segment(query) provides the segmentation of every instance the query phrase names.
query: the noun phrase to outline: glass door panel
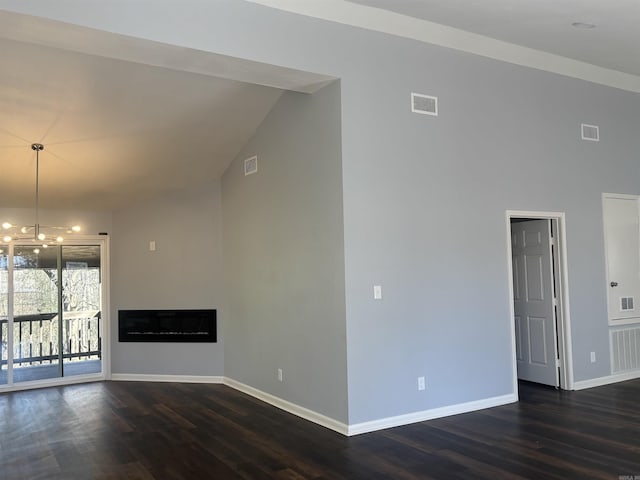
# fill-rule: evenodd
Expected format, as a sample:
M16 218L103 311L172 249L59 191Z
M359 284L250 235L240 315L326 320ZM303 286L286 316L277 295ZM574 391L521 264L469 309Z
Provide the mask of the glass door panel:
M77 245L63 245L61 249L62 299L62 324L64 376L68 376L92 373L98 373L102 372L100 327L102 306L101 263L100 246L96 245L81 246Z
M8 273L8 246L0 243L0 385L6 385L8 382L8 353L9 349L8 322L8 300L9 296Z
M59 308L58 270L59 250L53 247L48 248L19 245L14 246L13 267L13 382L21 382L54 378L62 376L60 358L61 346Z

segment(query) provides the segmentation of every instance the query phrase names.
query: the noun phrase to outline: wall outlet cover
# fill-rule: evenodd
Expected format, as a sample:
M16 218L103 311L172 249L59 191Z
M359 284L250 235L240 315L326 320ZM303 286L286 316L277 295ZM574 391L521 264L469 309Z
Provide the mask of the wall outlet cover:
M382 299L382 287L379 285L375 285L374 288L374 299Z

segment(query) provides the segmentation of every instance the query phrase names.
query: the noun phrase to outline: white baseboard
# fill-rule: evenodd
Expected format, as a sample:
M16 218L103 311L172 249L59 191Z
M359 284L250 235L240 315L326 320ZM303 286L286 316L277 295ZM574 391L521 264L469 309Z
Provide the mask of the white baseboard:
M112 373L111 378L112 381L130 381L153 382L189 383L203 383L220 384L224 383L224 376L204 376L182 375L166 375L144 374L120 374Z
M506 395L432 409L391 417L355 424L349 425L348 435L356 435L375 431L439 418L499 406L519 401L516 393Z
M228 386L287 412L332 430L344 435L348 435L348 425L326 416L275 396L227 377L225 377L224 384Z
M608 376L582 381L574 382L573 389L576 390L581 390L601 386L607 385L624 381L640 378L640 370L634 370L634 371L617 374L613 374Z
M516 393L496 397L396 416L350 425L344 423L250 386L228 377L220 376L146 375L142 374L112 374L111 379L115 381L130 381L204 383L223 384L297 416L344 435L351 436L438 418L484 409L516 402L518 398Z

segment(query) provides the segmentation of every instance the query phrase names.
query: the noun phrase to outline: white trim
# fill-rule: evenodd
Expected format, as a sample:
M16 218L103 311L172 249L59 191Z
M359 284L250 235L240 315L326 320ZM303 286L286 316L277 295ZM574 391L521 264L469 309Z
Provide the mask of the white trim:
M608 193L604 192L606 193L602 193L602 198L613 198L631 200L639 200L640 196L636 194L626 194L612 193Z
M293 13L424 42L478 55L506 62L634 92L640 92L640 77L561 56L494 39L486 36L377 8L357 4L341 0L247 0L253 3Z
M183 375L167 375L145 374L135 374L111 373L111 381L124 381L147 382L189 383L224 384L224 376L205 376Z
M615 320L608 320L608 326L613 328L640 324L640 317L636 316L631 318ZM628 311L634 311L632 310L625 310ZM609 291L609 288L606 289ZM635 296L634 301L635 303ZM608 309L608 303L607 306Z
M573 386L573 390L580 390L602 386L611 384L635 379L640 378L640 370L633 370L635 371L618 374L615 374L603 377L600 377L593 379L581 381L576 381Z
M516 340L515 319L514 293L513 280L512 238L509 211L506 214L506 223L507 227L505 231L506 233L508 280L508 293L510 322L509 326L510 330L511 346L512 380L512 390L515 396L518 396L517 354Z
M568 264L568 255L566 233L566 222L565 215L564 212L558 220L558 233L560 236L560 244L559 246L561 267L559 271L561 284L562 302L562 324L560 330L561 342L560 340L561 356L561 372L564 381L562 384L567 389L572 389L574 380L573 371L573 362L571 324L569 297Z
M510 394L438 408L431 409L413 413L391 417L355 424L349 425L348 431L348 435L356 435L375 431L439 418L454 415L495 407L519 401L516 393L510 393Z
M607 302L607 322L609 327L612 327L628 325L640 323L640 318L637 316L612 320L611 317L609 305L613 301L611 297L612 290L610 287L611 279L609 273L609 264L607 233L607 227L604 212L606 199L615 199L636 201L639 204L640 209L640 196L631 194L602 193L601 204L601 210L602 227L604 247L605 271L606 285L605 283ZM609 356L613 357L613 352L611 351ZM613 367L613 362L611 364Z
M505 214L506 222L508 280L509 289L510 327L512 339L512 351L513 379L514 391L517 392L517 367L515 333L515 315L513 301L513 284L512 255L510 222L511 218L523 218L556 220L558 228L557 236L559 240L558 251L560 256L559 263L560 296L560 307L561 313L559 317L560 322L557 326L559 339L558 346L558 351L560 358L560 387L567 390L573 390L573 369L569 296L567 248L566 235L566 221L564 212L507 210Z
M111 307L110 290L110 267L111 263L110 258L110 237L107 235L99 235L98 238L101 245L101 254L102 296L102 339L102 349L101 353L102 365L102 372L106 380L109 380L111 376L111 327L112 323L110 305Z
M349 435L349 426L332 418L326 416L275 396L227 377L224 377L224 384L287 412L307 420L344 435Z

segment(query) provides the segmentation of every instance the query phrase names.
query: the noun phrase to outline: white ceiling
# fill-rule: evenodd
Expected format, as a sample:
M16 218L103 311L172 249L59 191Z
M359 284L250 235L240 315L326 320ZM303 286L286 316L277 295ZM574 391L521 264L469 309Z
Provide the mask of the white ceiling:
M353 3L379 8L401 14L457 28L485 36L582 61L603 67L635 75L640 75L640 56L637 51L640 44L640 1L636 0L349 0ZM596 29L585 30L572 27L573 22L596 24Z
M41 208L115 210L136 202L219 178L232 160L249 139L285 89L311 93L333 79L328 77L95 31L71 25L0 11L0 150L0 170L3 182L0 191L0 207L32 207L35 199L35 155L30 146L34 141L46 145L40 156Z
M46 147L40 158L41 201L43 208L115 209L136 201L219 177L271 108L281 92L277 89L82 54L0 39L0 49L3 53L0 71L0 156L3 184L0 194L0 205L13 207L32 206L34 201L35 156L29 145L34 142L43 143Z

